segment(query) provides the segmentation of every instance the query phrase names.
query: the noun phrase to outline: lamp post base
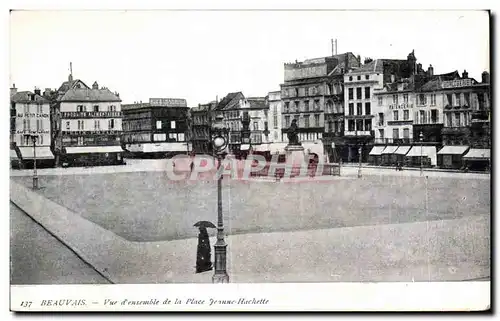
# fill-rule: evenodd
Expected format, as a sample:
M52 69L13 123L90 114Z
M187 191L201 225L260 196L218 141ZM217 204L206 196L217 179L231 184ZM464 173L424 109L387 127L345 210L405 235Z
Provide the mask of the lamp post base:
M38 183L38 177L33 177L33 189L38 189L39 184Z
M218 240L214 246L215 252L215 272L212 278L212 283L229 283L229 276L226 269L227 246L223 240Z

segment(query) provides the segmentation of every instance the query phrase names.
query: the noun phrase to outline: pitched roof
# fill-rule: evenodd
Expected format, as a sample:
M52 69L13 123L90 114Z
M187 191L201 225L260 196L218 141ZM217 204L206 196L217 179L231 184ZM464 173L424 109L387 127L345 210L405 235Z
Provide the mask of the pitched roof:
M224 110L233 108L238 102L239 104L239 99L245 98L244 97L244 95L240 92L232 92L234 93L230 93L220 101L215 109L218 110Z
M247 101L251 109L266 109L270 106L267 105L266 98L264 97L250 97L252 98L247 98Z
M45 103L49 103L49 101L40 95L34 93L29 91L20 91L22 92L18 92L10 97L11 101L14 102L18 103L23 102L30 102Z
M66 92L62 97L58 98L59 101L76 101L80 102L87 101L104 102L102 101L117 102L121 102L121 99L116 95L106 88L102 89L91 89L86 88L82 89L71 89Z
M351 71L350 73L354 74L371 72L376 73L383 73L384 71L384 64L391 63L395 63L399 64L408 62L406 60L390 59L376 59L360 67Z

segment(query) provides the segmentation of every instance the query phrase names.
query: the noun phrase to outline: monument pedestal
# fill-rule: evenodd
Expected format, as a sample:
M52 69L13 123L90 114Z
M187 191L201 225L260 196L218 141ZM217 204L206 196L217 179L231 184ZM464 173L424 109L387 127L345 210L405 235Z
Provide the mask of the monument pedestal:
M301 145L287 145L285 148L285 154L287 167L291 166L291 177L295 177L300 175L301 168L306 161L306 156L304 152L304 147Z

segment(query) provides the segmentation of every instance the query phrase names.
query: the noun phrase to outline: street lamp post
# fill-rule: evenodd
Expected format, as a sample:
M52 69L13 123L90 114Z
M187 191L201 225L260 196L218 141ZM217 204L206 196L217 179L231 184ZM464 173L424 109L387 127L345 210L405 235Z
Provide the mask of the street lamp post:
M420 176L423 176L423 134L421 131L419 136L420 142L421 152L420 163Z
M28 141L30 138L33 143L34 162L33 182L32 184L33 185L33 189L38 189L38 180L36 162L36 143L38 136L36 135L25 134L25 138L26 136Z
M361 172L362 164L362 146L360 146L359 149L358 154L359 152L359 163L358 174L358 178L361 178L362 176Z
M217 209L218 213L217 230L217 240L214 246L215 258L215 272L212 279L213 283L229 283L229 276L226 269L227 247L224 238L224 232L222 208L222 174L220 171L223 155L228 144L228 130L224 125L222 121L223 117L222 115L218 115L215 122L212 126L212 139L213 155L217 158L218 162L217 170L219 171L219 175L217 183Z

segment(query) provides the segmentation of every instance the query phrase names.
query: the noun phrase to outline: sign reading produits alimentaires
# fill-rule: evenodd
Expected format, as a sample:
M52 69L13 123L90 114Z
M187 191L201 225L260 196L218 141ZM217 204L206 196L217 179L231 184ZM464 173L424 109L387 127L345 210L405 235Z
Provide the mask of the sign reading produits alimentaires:
M150 97L149 102L151 106L156 106L175 107L187 107L187 102L185 99L171 98L151 98Z

